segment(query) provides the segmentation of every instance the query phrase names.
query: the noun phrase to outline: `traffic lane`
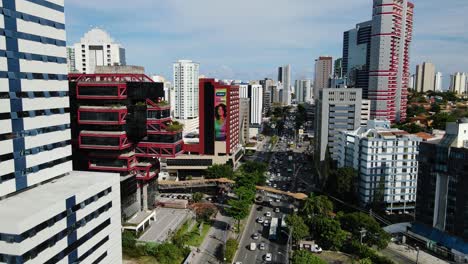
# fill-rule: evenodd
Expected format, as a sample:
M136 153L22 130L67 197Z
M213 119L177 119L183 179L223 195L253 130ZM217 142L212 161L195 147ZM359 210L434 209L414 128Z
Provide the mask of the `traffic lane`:
M241 261L244 263L258 263L262 261L264 253L258 249L259 243L268 241L263 232L263 226L257 223L257 218L263 216L268 211L264 206L262 210L258 210L258 205L254 205L255 210L252 216L252 218L247 227L245 231L246 233L243 240L241 244L240 252L238 253L238 257L237 261ZM251 251L249 247L252 242L257 243L257 250ZM251 237L255 233L260 234L261 239L255 240Z

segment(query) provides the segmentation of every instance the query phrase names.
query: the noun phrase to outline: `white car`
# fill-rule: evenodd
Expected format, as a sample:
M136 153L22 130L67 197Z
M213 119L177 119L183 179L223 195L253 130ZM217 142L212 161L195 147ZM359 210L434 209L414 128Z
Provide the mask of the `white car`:
M259 247L260 250L265 250L265 243L261 243Z
M321 252L322 254L322 248L317 245L313 245L310 249L311 252L320 254Z
M276 200L275 198L275 202L280 202L280 199L277 198Z
M280 212L280 208L275 208L275 212L278 213Z
M265 227L269 226L269 221L267 220L265 220L263 224Z
M267 217L271 217L271 212L266 212L265 215Z
M259 239L259 234L255 233L252 235L252 239L257 240Z
M249 249L252 251L256 250L256 243L252 243L254 242L250 243Z
M265 261L272 261L272 254L271 253L267 253L264 257Z
M257 217L257 222L261 224L261 223L265 222L264 221L263 217L259 217L258 219Z

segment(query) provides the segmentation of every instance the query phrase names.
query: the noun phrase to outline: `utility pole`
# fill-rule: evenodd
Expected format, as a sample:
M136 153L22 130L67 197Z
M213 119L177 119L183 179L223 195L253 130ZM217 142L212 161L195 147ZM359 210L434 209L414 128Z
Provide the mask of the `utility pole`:
M417 255L416 258L416 264L418 264L419 258L419 254L420 250L418 246L416 246Z

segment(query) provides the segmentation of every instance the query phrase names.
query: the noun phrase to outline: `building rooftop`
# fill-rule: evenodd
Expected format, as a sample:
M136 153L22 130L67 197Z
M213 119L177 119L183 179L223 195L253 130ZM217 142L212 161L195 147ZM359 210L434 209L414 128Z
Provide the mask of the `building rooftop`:
M119 174L110 173L92 172L72 171L66 176L59 178L12 196L0 201L0 211L2 216L0 219L0 233L15 234L31 228L38 224L48 220L52 216L51 212L57 213L65 210L65 200L71 197L82 194L87 197L92 193L92 189L96 190L95 194L103 190L110 185L118 184L119 178ZM51 208L57 208L52 211Z

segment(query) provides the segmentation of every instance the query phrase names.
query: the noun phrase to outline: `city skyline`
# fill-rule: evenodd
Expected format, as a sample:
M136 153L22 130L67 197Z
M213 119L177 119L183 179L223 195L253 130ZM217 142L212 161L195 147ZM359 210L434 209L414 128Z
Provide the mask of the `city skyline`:
M110 1L106 0L93 3L83 1L69 0L67 9L68 43L74 43L93 26L99 26L106 30L127 48L128 64L144 65L147 72L171 76L171 64L179 59L190 59L201 63L200 74L225 79L256 79L264 77L274 78L276 66L291 63L294 69L292 79L313 78L314 59L320 55L329 55L335 58L340 57L344 31L353 28L355 24L371 18L369 8L373 3L368 0L362 0L342 3L341 1L322 1L318 3L307 1L299 1L293 5L286 3L259 1L249 4L249 8L245 8L247 2L243 1L222 4L211 0L197 1L197 3L161 2L138 0L128 4L124 2L113 6L112 12L107 12ZM468 9L468 2L457 0L445 9L436 8L435 1L415 0L415 15L414 38L411 50L411 72L415 72L415 66L423 61L432 61L444 75L444 90L449 84L448 77L451 73L468 69L468 59L458 56L463 53L463 48L467 29L456 25L463 24L464 14ZM268 14L260 19L254 19L261 13ZM209 5L211 12L203 13ZM434 23L439 20L445 23Z

